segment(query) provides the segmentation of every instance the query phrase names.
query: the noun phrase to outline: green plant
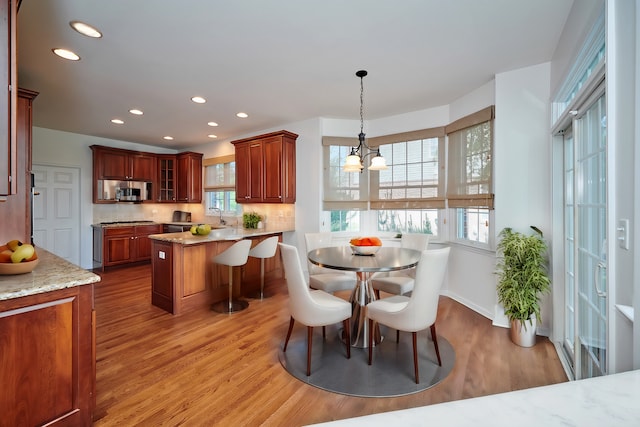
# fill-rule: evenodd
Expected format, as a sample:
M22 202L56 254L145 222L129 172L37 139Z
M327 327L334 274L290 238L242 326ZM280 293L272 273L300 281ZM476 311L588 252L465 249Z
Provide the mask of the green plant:
M498 258L497 266L498 284L497 289L498 299L505 309L505 313L510 320L519 320L524 324L527 319L531 324L531 315L535 314L536 318L540 321L540 296L550 290L550 280L547 273L546 264L547 245L540 235L527 236L519 232L515 232L510 228L504 228L499 235L500 240L497 246Z
M261 216L255 212L250 212L248 213L244 213L243 216L243 225L245 228L254 229L258 227L258 223L262 220Z

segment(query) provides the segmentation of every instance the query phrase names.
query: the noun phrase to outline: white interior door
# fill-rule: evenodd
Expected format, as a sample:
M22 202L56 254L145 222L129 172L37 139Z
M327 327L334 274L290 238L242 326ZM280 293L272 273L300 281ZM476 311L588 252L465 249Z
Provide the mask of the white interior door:
M79 201L80 187L80 170L76 168L38 165L33 165L32 169L34 175L35 193L33 205L33 233L35 245L41 247L74 264L80 265L80 205Z

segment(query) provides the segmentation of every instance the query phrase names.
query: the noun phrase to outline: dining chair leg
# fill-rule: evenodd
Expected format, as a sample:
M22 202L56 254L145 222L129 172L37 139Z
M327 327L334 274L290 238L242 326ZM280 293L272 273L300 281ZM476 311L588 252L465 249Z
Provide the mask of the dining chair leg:
M306 376L310 376L311 357L312 347L312 335L313 327L309 326L307 328L307 367Z
M292 331L295 321L293 317L290 317L290 321L288 330L286 338L285 343L283 350L283 352L286 352L287 347Z
M368 349L368 364L372 366L372 352L373 344L372 346L373 336L373 323L374 323L372 319L368 319L368 334L369 332L368 339L368 344L369 342Z
M435 322L431 327L431 336L434 343L437 358L439 366L442 366L440 354L437 340Z
M343 323L345 334L346 341L345 341L347 353L347 358L350 359L351 354L350 347L351 349L350 336L350 319L348 318L343 321Z
M322 330L323 340L326 340L326 327L324 326L322 326Z
M413 346L414 371L415 375L415 380L416 384L419 384L419 370L418 366L417 345L417 332L412 332Z
M398 330L396 330L396 342L399 343L399 339L400 331Z

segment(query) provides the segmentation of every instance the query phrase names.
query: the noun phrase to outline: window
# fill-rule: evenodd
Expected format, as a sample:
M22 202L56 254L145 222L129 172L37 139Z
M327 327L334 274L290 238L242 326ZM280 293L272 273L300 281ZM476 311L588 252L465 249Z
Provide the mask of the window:
M370 171L366 169L361 173L343 172L342 167L345 157L349 154L351 146L358 146L358 141L354 138L323 137L325 170L324 177L324 210L331 211L331 231L360 231L361 222L369 223L374 220L376 225L372 224L376 231L437 233L438 209L444 209L444 168L444 128L437 128L378 137L369 139L367 144L373 147L380 147L381 153L386 158L389 169L382 171Z
M489 107L478 112L463 118L447 126L449 155L447 185L447 197L449 207L454 209L456 239L460 241L475 244L490 245L490 212L493 208L494 199L492 177L492 155L494 107Z
M489 209L483 208L458 208L455 210L456 214L456 239L461 240L465 240L476 243L485 244L489 244Z
M233 155L203 160L203 164L205 168L205 215L219 215L220 213L235 216L240 214L240 206L236 203L235 190L235 160Z

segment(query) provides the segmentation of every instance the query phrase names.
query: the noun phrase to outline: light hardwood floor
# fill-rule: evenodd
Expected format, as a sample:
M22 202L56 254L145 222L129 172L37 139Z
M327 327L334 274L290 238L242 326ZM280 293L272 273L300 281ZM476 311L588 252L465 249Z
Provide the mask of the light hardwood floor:
M397 398L358 398L327 392L299 381L284 370L278 360L278 351L284 340L289 320L285 283L269 283L267 289L277 294L263 301L251 300L248 310L231 315L220 314L204 309L175 317L151 305L150 264L99 272L103 280L95 285L95 305L97 312L97 403L95 418L95 426L210 426L214 425L245 426L269 425L278 426L296 426L480 396L567 381L552 343L540 336L534 348L520 348L510 342L507 329L492 326L491 321L448 298L441 297L437 323L438 333L450 342L456 353L455 365L449 376L439 384L423 392ZM291 339L304 339L305 328L297 324Z

